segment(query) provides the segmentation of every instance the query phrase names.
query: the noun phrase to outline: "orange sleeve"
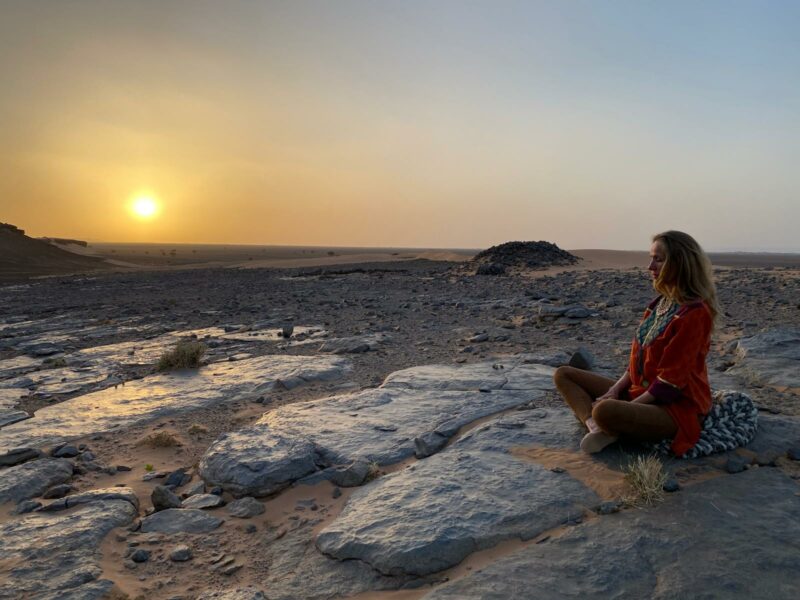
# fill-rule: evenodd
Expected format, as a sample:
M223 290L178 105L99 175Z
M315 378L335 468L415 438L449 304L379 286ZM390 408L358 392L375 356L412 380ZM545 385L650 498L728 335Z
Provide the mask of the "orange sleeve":
M702 305L688 311L684 314L675 318L672 324L674 331L662 354L657 367L657 377L647 390L663 403L675 402L680 398L693 373L704 360L708 349L712 325L711 316L706 306Z

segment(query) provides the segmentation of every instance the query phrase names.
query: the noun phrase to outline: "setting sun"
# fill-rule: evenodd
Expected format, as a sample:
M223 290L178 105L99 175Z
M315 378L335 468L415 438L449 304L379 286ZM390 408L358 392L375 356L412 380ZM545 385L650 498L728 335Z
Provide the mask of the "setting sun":
M143 219L150 219L154 217L158 214L160 208L158 203L152 196L146 195L142 195L134 198L130 206L131 212L137 217Z

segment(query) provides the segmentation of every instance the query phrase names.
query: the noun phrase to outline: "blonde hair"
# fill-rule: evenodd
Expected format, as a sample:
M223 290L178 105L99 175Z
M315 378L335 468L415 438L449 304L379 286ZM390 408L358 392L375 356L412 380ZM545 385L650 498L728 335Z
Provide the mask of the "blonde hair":
M665 253L665 260L659 275L653 285L657 292L681 304L694 300L704 300L708 307L715 322L721 311L714 282L711 263L709 258L695 239L683 232L671 230L653 236L652 241L662 243Z

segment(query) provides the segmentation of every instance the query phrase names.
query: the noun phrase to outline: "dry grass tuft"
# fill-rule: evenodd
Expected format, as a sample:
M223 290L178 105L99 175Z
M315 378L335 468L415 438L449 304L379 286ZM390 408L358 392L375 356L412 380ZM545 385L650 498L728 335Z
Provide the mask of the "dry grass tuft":
M191 435L200 435L208 433L209 429L205 426L197 423L193 423L195 424L190 425L187 431Z
M631 490L632 494L624 499L626 503L632 506L649 506L662 501L664 496L663 487L667 479L667 475L663 468L663 464L657 456L638 456L626 466L624 478Z
M181 446L180 440L173 434L167 431L161 431L150 434L139 442L138 445L145 445L154 448L164 448Z
M374 461L370 463L368 472L365 481L368 482L373 480L377 478L381 475L380 466L378 463Z
M200 366L200 362L207 349L205 345L196 341L179 341L173 349L164 353L160 358L157 365L158 371L163 371L186 368L196 368Z

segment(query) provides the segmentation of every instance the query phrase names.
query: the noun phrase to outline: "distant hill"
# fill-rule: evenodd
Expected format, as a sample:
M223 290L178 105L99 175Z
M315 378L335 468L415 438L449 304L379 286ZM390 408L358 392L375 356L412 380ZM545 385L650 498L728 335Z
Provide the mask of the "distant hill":
M108 269L111 266L102 259L78 255L61 249L44 241L32 238L24 234L24 230L7 223L0 223L0 281L18 280L34 276L55 275Z

